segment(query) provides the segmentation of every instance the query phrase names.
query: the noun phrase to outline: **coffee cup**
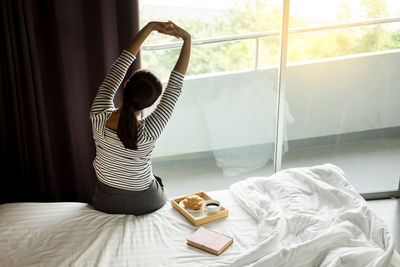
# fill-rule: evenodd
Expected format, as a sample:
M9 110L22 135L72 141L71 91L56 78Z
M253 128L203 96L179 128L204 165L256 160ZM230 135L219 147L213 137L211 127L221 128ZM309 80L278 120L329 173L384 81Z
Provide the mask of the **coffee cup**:
M216 213L221 210L220 202L217 200L207 200L205 203L205 207L208 214L212 214Z

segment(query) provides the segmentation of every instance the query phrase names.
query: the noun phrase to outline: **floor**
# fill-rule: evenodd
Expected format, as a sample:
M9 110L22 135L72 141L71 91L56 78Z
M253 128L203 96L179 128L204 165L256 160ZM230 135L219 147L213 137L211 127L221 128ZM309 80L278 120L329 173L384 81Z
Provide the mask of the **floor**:
M343 169L349 180L358 192L362 193L395 190L399 187L400 173L400 138L387 138L383 139L366 140L332 145L326 145L296 149L290 149L284 154L282 162L282 169L310 166L327 163L331 163L336 165ZM207 191L225 189L235 182L253 176L268 176L273 174L273 164L272 159L262 167L234 176L224 176L222 169L218 167L212 153L210 153L203 157L191 158L187 156L182 156L167 160L159 159L153 160L153 169L155 174L163 178L168 188L168 192L170 196L176 196L195 191Z
M383 139L367 140L331 145L326 145L294 149L289 149L284 155L282 163L282 169L310 166L326 163L335 164L344 170L349 180L358 192L363 193L380 191L395 190L399 187L400 167L400 138L387 138ZM182 157L153 160L153 170L156 175L162 177L169 197L183 195L189 192L208 191L226 189L233 183L249 177L258 176L270 176L273 172L273 162L269 161L263 167L233 176L224 176L222 169L218 167L212 153L205 157ZM368 201L369 206L385 221L395 238L396 249L400 252L400 199L380 200Z

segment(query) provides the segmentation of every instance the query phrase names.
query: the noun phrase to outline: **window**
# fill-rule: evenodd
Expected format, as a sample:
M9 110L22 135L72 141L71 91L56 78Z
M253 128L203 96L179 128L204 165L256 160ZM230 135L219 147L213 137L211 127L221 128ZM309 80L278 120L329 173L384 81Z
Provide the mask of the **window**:
M396 64L400 58L400 2L392 0L328 1L329 3L314 0L290 1L289 34L287 45L287 65L280 66L280 31L282 20L282 1L262 1L258 0L234 1L170 1L140 0L140 13L142 25L152 20L167 20L172 18L179 25L191 32L193 39L192 56L183 92L170 121L156 146L153 156L154 173L166 179L170 195L184 194L190 191L223 189L236 181L251 176L269 176L277 165L283 168L307 166L330 162L343 168L359 192L368 192L381 190L393 190L397 188L400 169L394 164L400 160L400 122L396 115L400 113L400 107L395 102L400 96L400 85L395 78L399 76ZM153 34L146 42L141 54L143 67L151 69L165 82L177 58L180 45L171 38ZM279 88L279 68L286 70L286 88ZM277 115L282 117L283 127L277 133ZM284 106L283 113L277 114L277 102ZM276 143L276 135L281 136L283 142ZM283 152L281 157L275 152L276 147Z

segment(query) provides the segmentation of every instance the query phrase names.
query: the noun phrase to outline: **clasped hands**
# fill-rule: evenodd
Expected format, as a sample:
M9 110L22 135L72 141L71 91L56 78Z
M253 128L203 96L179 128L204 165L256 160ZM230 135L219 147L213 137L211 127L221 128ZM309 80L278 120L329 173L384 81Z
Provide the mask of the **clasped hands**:
M173 36L179 39L180 38L184 40L185 41L191 38L190 34L183 29L181 28L171 21L165 22L158 22L154 21L149 23L149 27L150 26L152 30L156 30L160 33L168 35Z

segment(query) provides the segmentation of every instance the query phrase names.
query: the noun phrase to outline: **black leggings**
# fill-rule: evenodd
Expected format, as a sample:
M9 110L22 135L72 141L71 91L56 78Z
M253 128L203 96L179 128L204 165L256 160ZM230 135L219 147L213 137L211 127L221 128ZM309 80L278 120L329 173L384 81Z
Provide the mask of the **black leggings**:
M148 189L141 191L133 191L121 189L109 186L97 180L95 191L92 201L93 206L98 210L106 213L117 214L121 214L144 215L155 211L163 207L166 202L167 198L165 194L161 178L155 176L156 180L153 180Z

